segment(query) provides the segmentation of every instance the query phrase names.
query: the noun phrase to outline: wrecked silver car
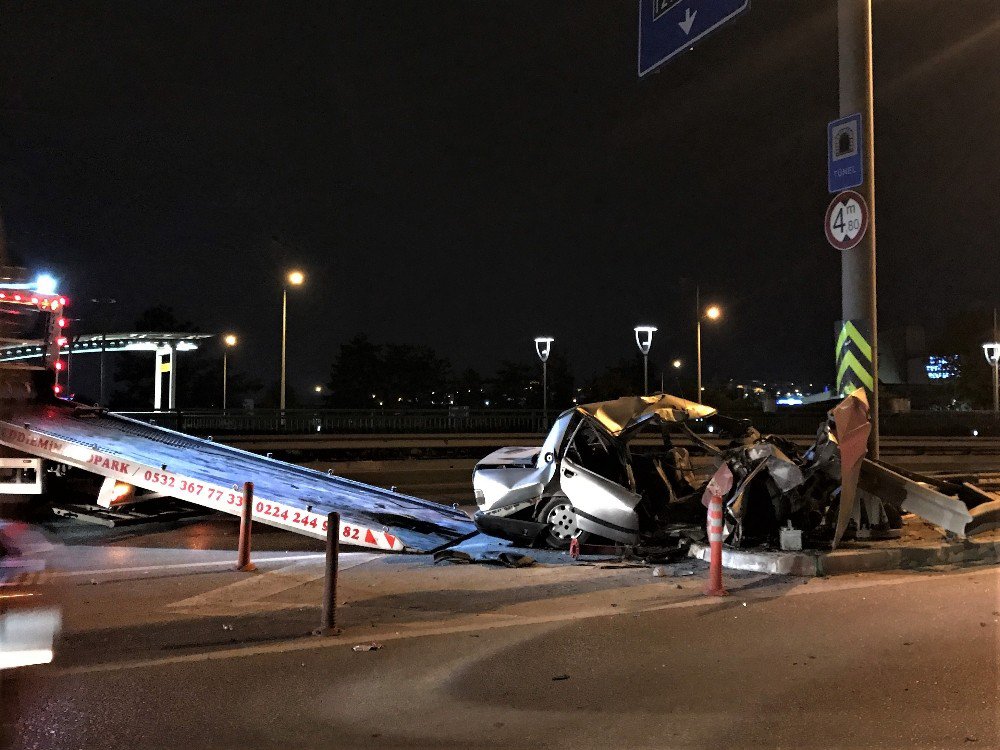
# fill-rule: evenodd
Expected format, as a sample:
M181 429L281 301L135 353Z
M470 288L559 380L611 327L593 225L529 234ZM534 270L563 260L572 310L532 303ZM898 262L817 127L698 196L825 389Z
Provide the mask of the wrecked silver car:
M913 513L956 537L1000 526L1000 496L959 478L940 479L916 474L866 456L870 430L869 405L863 388L840 401L821 423L814 442L806 447L777 436L762 434L746 421L723 418L712 408L667 395L631 397L579 406L560 415L540 448L501 448L476 464L473 481L477 503L476 524L482 532L524 544L566 549L575 538L580 544L603 539L619 545L659 546L670 536L703 539L707 480L696 481L688 449L674 443L674 437L685 437L695 450L714 457L717 486L728 487L723 500L725 543L732 547L836 548L843 539L885 539L899 536L903 514ZM688 427L691 420L716 418L731 440L720 448L705 441ZM645 427L660 429L660 446L633 451L630 444Z
M666 522L668 507L695 492L694 477L687 449L673 445L670 432L680 430L702 443L684 423L716 414L716 409L668 395L623 398L579 406L559 415L540 448L501 448L482 459L474 469L473 484L479 510L474 519L482 532L524 543L541 543L560 549L569 547L573 538L584 544L593 537L634 545L645 535L653 533ZM661 428L661 449L633 454L628 444L644 429Z

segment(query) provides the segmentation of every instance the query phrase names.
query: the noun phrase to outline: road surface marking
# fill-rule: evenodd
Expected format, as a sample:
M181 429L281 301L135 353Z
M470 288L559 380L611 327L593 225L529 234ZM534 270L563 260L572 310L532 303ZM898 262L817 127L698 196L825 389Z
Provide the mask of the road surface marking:
M232 615L260 610L300 607L300 603L265 602L261 601L274 595L324 578L326 566L317 566L314 561L300 562L259 575L254 576L166 605L167 609L188 612L197 612L203 615ZM380 556L372 553L342 553L339 557L339 567L341 571L363 564Z
M235 648L171 657L63 668L39 673L47 678L195 663L284 653L325 648L351 646L358 640L381 642L431 636L490 630L515 626L553 624L570 621L709 606L725 606L727 600L699 595L693 598L631 609L624 607L609 611L606 607L570 612L562 611L546 615L513 617L499 612L491 621L487 616L453 625L426 623L427 627L408 629L402 625L400 630L387 632L347 631L343 638L302 638L263 645ZM982 569L961 569L953 571L909 575L887 579L865 580L806 579L794 588L776 592L772 589L751 589L745 592L731 586L729 602L738 598L742 601L765 601L788 596L797 596L943 580L961 576L997 576L995 566Z

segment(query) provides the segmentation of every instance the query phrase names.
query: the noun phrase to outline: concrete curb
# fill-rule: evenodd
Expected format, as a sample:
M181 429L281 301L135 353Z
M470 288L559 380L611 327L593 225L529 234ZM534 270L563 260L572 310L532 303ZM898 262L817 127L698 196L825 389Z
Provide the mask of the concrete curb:
M809 576L835 575L849 573L905 569L959 563L1000 561L1000 540L993 539L980 541L967 539L878 548L842 549L830 552L805 551L787 552L723 549L723 568L782 575ZM710 554L709 544L693 543L688 556L708 562Z

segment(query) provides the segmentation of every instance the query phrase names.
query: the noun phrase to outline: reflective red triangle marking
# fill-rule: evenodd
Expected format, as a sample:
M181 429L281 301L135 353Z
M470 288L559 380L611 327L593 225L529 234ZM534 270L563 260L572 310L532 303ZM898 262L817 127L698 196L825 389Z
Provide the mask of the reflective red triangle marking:
M377 541L370 529L366 531L365 542L371 544L377 544Z
M388 533L386 531L384 534L389 544L390 548L394 548L396 542L396 538Z

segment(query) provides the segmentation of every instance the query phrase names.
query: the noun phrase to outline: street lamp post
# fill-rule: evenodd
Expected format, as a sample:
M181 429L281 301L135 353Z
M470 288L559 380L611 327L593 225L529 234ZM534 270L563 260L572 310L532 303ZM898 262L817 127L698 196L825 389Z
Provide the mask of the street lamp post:
M634 330L636 343L643 356L644 364L644 378L643 395L648 394L648 356L651 346L653 335L658 329L654 326L645 325L635 326Z
M223 338L224 347L223 352L223 377L222 400L222 408L224 412L227 407L228 362L228 351L237 344L237 337L233 334L226 334Z
M542 392L543 394L543 423L546 429L548 428L547 407L547 361L550 355L551 349L551 345L554 340L552 337L537 337L534 339L536 352L542 364L543 374Z
M996 417L1000 417L1000 341L993 341L995 342L983 343L983 349L987 362L993 367L993 409Z
M106 369L105 364L106 342L106 336L108 325L107 307L102 307L101 324L101 341L99 371L99 402L101 406L106 406ZM91 298L90 303L94 305L106 306L108 305L117 304L117 300L113 298Z
M697 400L700 405L702 401L702 358L701 335L701 323L703 316L713 321L718 320L721 316L721 309L716 305L711 305L702 312L700 301L700 289L696 287L696 349L697 371Z
M998 336L997 313L997 309L994 307L993 320L993 342L983 344L984 353L988 362L993 366L993 393L994 413L996 418L1000 418L1000 336Z
M661 392L665 394L665 377L667 368L665 364L661 372ZM673 359L669 364L675 371L679 370L682 365L681 359ZM676 378L676 372L675 373L675 380Z
M286 282L283 288L282 313L281 367L280 378L280 410L284 412L286 404L286 355L287 333L287 294L289 285L295 286L299 286L304 282L305 278L303 273L297 270L293 270L286 275Z

